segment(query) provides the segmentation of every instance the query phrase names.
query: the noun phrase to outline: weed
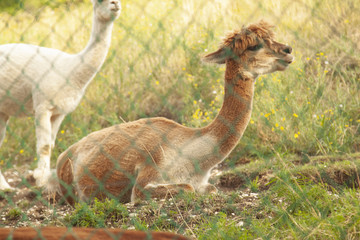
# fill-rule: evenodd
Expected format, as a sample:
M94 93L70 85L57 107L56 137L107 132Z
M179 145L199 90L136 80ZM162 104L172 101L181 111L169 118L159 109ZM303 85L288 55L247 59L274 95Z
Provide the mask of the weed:
M258 192L259 190L259 176L256 176L256 178L250 182L250 190L253 192Z
M22 214L21 210L17 208L12 208L14 209L10 209L6 215L5 217L9 220L19 220Z
M199 239L217 239L221 240L221 239L225 240L230 239L253 239L254 235L250 231L242 227L244 222L240 221L238 222L230 221L225 213L220 213L215 217L206 221L198 227L205 233L199 234Z
M66 216L65 220L72 226L89 227L105 227L106 222L115 222L119 225L127 221L128 215L128 211L123 205L119 204L116 200L112 199L111 200L107 199L103 202L95 199L93 204L89 205L83 202L76 204L74 212L71 214Z
M28 206L31 206L30 202L28 200L24 200L20 202L19 201L18 206L22 209L26 209L30 207Z

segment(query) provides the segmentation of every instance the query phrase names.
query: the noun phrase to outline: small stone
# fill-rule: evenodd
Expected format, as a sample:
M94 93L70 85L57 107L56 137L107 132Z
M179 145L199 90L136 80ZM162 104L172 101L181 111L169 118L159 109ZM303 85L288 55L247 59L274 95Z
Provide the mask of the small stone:
M241 221L239 222L234 226L239 227L241 227L245 224L243 223L245 222Z

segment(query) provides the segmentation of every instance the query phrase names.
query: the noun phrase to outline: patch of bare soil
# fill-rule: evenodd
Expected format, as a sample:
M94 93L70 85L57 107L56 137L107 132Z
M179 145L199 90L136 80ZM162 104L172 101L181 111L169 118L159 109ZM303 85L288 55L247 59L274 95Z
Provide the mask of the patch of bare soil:
M40 188L35 187L35 182L32 176L32 171L27 169L25 166L20 168L16 167L12 169L7 170L4 175L8 182L15 190L0 191L0 227L15 227L36 226L45 225L52 223L56 225L60 223L62 218L71 210L71 207L65 204L61 205L54 203L61 198L56 195L54 199L42 192Z
M255 179L256 179L257 188L260 190L268 190L271 184L270 183L273 179L276 176L271 172L273 171L266 171L258 173L255 177L250 177L248 173L242 173L234 172L228 171L230 172L225 172L219 176L218 182L218 186L222 189L226 191L232 191L235 189L244 188L245 184L246 184Z

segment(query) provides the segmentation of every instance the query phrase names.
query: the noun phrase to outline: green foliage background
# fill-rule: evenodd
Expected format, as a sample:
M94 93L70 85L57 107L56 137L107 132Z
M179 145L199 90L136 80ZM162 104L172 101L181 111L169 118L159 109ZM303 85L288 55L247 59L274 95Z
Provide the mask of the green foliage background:
M256 212L238 213L247 219L242 236L259 236L265 238L282 238L281 234L287 232L292 239L303 238L322 239L321 235L340 238L358 236L360 211L355 200L359 200L358 164L360 147L360 96L359 92L360 80L360 2L356 0L301 0L297 1L197 0L137 0L129 1L123 0L121 17L115 23L111 48L104 66L90 85L85 96L76 110L64 119L51 160L54 167L58 155L72 144L93 131L112 125L144 117L165 116L190 127L200 127L209 123L216 115L222 103L224 66L206 65L201 62L201 56L216 50L223 36L228 32L260 19L266 19L274 24L278 40L292 46L296 61L285 71L263 76L257 79L252 117L249 125L238 146L226 161L227 176L244 177L245 186L253 190L263 191L261 184L263 174L271 174L274 179L262 194L260 208L268 218L255 219ZM82 50L90 37L92 8L90 1L15 1L1 0L0 5L0 43L21 42L55 48L72 53ZM28 164L33 168L36 163L34 120L30 117L23 119L10 119L6 138L0 152L1 169L8 169L16 165ZM226 218L222 215L205 220L204 225L222 228L237 229L233 223L225 224ZM205 238L222 231L209 231ZM229 233L229 239L234 237L234 232Z

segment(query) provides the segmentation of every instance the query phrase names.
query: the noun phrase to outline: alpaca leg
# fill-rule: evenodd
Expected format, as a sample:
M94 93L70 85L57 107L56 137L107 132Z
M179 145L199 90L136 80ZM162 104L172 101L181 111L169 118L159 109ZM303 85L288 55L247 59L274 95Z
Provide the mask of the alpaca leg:
M132 197L131 202L135 203L140 202L143 200L146 200L150 198L154 198L163 199L167 197L171 197L176 195L182 192L195 192L195 190L193 186L189 184L185 183L182 183L178 184L149 184L142 188L137 187L133 189L135 197L133 199L133 194Z
M1 146L4 139L5 138L6 128L8 122L9 116L6 115L2 113L0 113L0 146ZM11 189L13 189L6 181L0 170L0 190Z
M146 191L150 192L152 197L155 198L164 198L167 196L176 195L183 191L184 192L195 192L195 190L193 186L189 184L185 183L182 183L178 184L149 184L145 187L145 191Z
M218 192L217 188L213 185L208 183L209 184L206 184L200 187L200 189L198 191L202 194L214 194Z
M55 142L58 131L63 120L65 116L66 115L56 115L51 117L51 149L53 149L55 145Z
M167 196L176 195L183 191L188 192L196 192L193 186L189 184L184 183L180 184L152 184L151 181L150 176L156 176L156 169L150 169L155 173L153 174L149 171L143 171L138 175L134 186L132 191L131 200L134 203L151 198L164 198Z
M38 166L34 171L34 177L36 180L36 186L43 186L47 184L47 180L50 175L50 167L51 145L51 120L50 122L51 115L51 111L43 111L41 112L36 112L35 115L36 127L37 148Z
M4 190L8 189L13 190L15 189L11 187L6 181L5 177L2 175L1 170L0 171L0 190Z

